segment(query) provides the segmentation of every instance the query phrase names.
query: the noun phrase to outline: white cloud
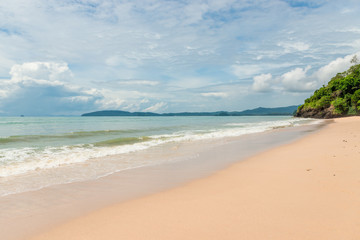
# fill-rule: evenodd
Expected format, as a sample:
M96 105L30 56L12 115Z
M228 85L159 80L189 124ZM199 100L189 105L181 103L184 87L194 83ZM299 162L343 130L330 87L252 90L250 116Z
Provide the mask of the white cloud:
M4 76L8 74L9 70L15 63L16 62L11 59L6 57L2 54L0 56L0 76ZM1 46L0 48L1 50Z
M355 11L354 9L344 8L339 12L342 14L346 14L351 13Z
M125 100L116 98L109 98L105 97L105 98L97 100L96 101L95 103L98 108L102 110L117 110L121 108L126 102Z
M8 96L9 92L9 91L4 89L0 89L0 99L5 98ZM1 88L4 88L5 87L4 84L0 84Z
M202 96L207 97L213 97L220 98L224 98L228 97L228 93L222 92L208 92L204 93L201 93Z
M164 102L160 102L158 103L157 103L143 110L143 112L159 112L157 111L162 110L166 109L166 105L168 105Z
M226 9L232 6L236 0L224 0L220 1L216 0L208 0L209 8L212 11L217 11Z
M316 74L317 66L360 50L359 29L359 5L355 0L327 1L317 5L301 3L296 8L282 1L212 0L197 1L135 0L131 1L95 0L73 1L13 0L0 2L0 82L13 81L13 85L5 83L0 86L0 99L20 98L14 95L26 90L31 98L46 92L53 95L56 88L65 95L66 102L85 103L80 107L85 108L86 96L94 96L95 102L88 101L88 108L119 108L128 107L134 110L141 110L155 104L154 99L158 102L166 102L170 112L194 108L192 96L200 101L195 107L202 106L204 111L225 107L238 109L247 104L255 104L255 101L238 101L244 97L243 89L265 91L271 82L274 91L281 89L285 91L304 91L331 77L332 71L343 71L342 67L325 67ZM203 97L201 93L225 92L232 97L215 99ZM314 67L297 80L295 67L308 65ZM295 80L281 75L294 69ZM271 74L273 79L268 80L256 77L264 73ZM264 94L264 103L275 97L271 94ZM14 66L13 73L9 74L10 67L19 63L20 69ZM138 104L144 98L150 99L148 103ZM0 101L0 112L5 102ZM340 12L346 9L346 18ZM50 96L43 96L44 103ZM246 96L250 97L253 92L249 91ZM26 67L22 62L31 63ZM292 101L283 97L283 101ZM236 90L232 84L236 82ZM98 89L98 93L90 89Z
M83 111L93 109L97 100L104 98L96 89L86 89L61 81L73 76L66 63L44 62L29 62L27 63L14 65L10 70L11 79L1 82L2 90L0 96L1 100L0 104L0 108L3 114L12 115L18 115L22 114L29 115L48 115L71 114L79 114Z
M185 77L170 83L168 84L177 88L184 89L190 89L201 88L214 84L214 80L212 78L202 77Z
M269 72L268 74L262 74L254 77L253 80L253 84L252 86L253 90L257 91L258 92L266 92L271 91L272 87L271 84L272 76Z
M136 68L141 65L141 61L137 56L136 58L135 53L131 54L134 56L130 57L132 56L112 56L106 59L105 62L108 65L112 67L124 66L131 69Z
M260 73L262 69L261 68L259 65L251 65L246 64L242 65L233 65L231 66L232 72L234 75L240 78L244 78L251 77L256 74Z
M157 81L141 80L121 80L116 82L119 84L124 85L138 85L151 86L155 86L160 84L161 83Z
M76 103L86 103L92 100L93 96L86 96L82 95L84 96L79 96L63 97L62 96L61 101L65 102Z
M140 102L141 104L148 103L150 101L147 99L142 99Z
M310 64L304 68L295 68L277 77L273 78L271 74L262 74L254 77L252 89L256 91L262 92L266 92L272 89L275 90L280 90L290 92L309 92L314 90L322 85L326 85L328 81L338 73L344 72L352 65L351 61L354 55L360 56L360 52L349 55L335 60L322 67L310 74L308 73L311 68Z
M210 7L206 4L202 3L192 3L190 4L185 6L184 11L184 13L186 17L185 23L187 24L191 24L196 23L201 20L203 19L203 14L207 12L209 8Z
M349 47L353 49L357 49L356 50L360 49L360 41L359 39L353 40L351 40L347 39L347 40L342 41L344 42L332 44L333 46L338 47Z
M355 54L348 55L342 58L337 58L336 60L332 61L328 64L320 68L314 75L318 78L321 83L325 83L327 82L338 73L344 72L346 70L351 66L351 59L352 59L354 55L360 56L360 52L359 52Z
M309 49L310 47L310 45L303 42L279 42L277 45L283 48L284 48L285 53L290 53L300 51L305 51Z
M307 76L307 72L311 69L311 66L308 66L304 68L296 68L286 73L281 76L281 82L286 91L295 92L311 91L315 89L318 85L316 80L312 78Z
M351 27L349 28L341 29L337 30L337 32L346 33L348 32L353 33L359 34L360 32L360 28L356 27Z
M21 64L17 64L12 67L10 71L11 79L14 82L21 82L39 80L45 80L53 82L58 81L68 81L72 79L73 75L69 69L67 64L62 62L61 63L53 62L28 62Z

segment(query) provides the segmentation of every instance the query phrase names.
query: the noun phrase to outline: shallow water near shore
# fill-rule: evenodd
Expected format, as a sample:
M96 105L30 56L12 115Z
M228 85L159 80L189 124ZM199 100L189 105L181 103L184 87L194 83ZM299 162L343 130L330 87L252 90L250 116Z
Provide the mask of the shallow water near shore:
M23 236L27 236L75 217L105 206L138 197L155 192L168 189L194 179L206 176L233 163L265 150L297 139L319 128L321 124L312 124L294 127L276 127L272 130L250 134L198 140L176 141L169 142L139 151L124 154L107 156L102 163L106 163L112 167L112 163L120 160L133 162L150 161L152 164L145 164L118 171L114 174L109 174L105 177L96 177L85 180L79 176L79 181L75 181L65 184L52 184L35 191L28 191L16 194L11 194L0 198L0 231L6 239L19 239ZM73 169L74 176L79 173L79 169L70 166L56 169L58 175L66 174ZM92 165L95 177L97 172L96 165ZM86 177L89 169L84 165L84 169ZM38 179L42 179L47 175L40 174ZM55 176L48 175L50 179Z
M0 118L0 196L30 191L53 185L96 179L120 171L176 160L180 156L148 158L140 158L134 157L139 153L150 149L165 148L168 143L178 144L203 140L213 140L264 132L278 128L285 128L307 124L315 123L314 120L295 118L284 116L258 116L254 117L52 117Z

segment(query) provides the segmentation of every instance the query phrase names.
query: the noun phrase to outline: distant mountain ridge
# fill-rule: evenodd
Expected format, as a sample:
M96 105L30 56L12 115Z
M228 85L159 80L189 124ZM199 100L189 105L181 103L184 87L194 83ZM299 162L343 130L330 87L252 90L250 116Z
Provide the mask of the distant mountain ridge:
M293 106L282 107L274 108L266 108L258 107L260 108L251 109L243 111L233 111L229 112L227 111L205 112L191 112L169 113L165 113L161 114L150 112L132 112L117 110L108 110L98 111L87 113L82 114L81 116L269 116L273 115L277 116L282 115L293 115L299 106L295 105Z

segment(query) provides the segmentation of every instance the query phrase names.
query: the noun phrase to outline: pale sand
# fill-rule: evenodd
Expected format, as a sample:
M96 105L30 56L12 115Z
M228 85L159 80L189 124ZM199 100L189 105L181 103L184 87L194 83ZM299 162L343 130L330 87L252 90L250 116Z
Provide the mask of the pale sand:
M309 239L320 240L360 240L360 117L350 117L337 120L320 131L287 145L264 152L200 180L196 180L177 188L104 208L68 222L32 239L87 239L217 239L282 240L305 240Z

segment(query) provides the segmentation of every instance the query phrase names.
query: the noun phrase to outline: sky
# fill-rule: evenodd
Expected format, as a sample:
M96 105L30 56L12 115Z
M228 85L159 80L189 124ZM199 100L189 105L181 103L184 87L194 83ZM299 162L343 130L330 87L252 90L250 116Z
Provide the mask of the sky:
M347 69L353 56L360 53L360 5L359 0L162 0L0 0L0 116L36 116L77 115L87 112L102 110L147 111L155 112L212 111L238 111L259 107L277 107L302 104L313 91L329 81L334 75Z

